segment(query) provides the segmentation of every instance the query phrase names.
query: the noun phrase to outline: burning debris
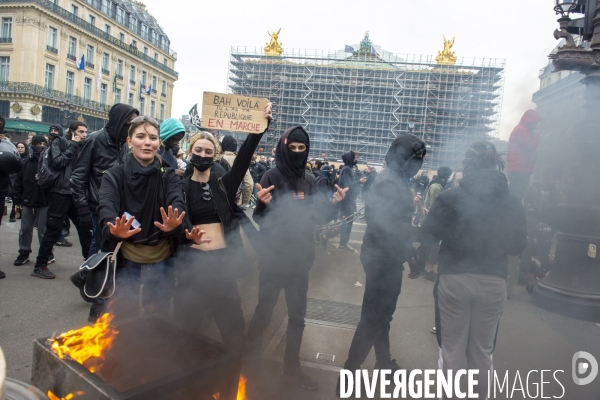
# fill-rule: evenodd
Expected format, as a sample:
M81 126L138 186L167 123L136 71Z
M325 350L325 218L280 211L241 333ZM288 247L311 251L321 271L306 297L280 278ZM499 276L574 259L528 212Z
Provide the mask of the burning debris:
M238 384L238 388L236 400L249 400L247 396L246 395L246 384L247 378L246 378L242 375L240 375L240 379ZM214 400L220 400L220 393L217 393L212 396Z
M93 373L100 369L105 356L104 352L111 348L114 338L119 332L109 325L114 317L107 313L100 317L93 326L86 326L77 330L72 330L62 334L57 338L49 340L52 349L60 359L71 359L85 366L89 371Z
M47 396L49 399L50 400L69 400L73 399L77 396L83 395L85 393L81 392L81 391L74 394L72 393L67 394L65 397L60 397L54 394L52 391L48 390L47 392Z

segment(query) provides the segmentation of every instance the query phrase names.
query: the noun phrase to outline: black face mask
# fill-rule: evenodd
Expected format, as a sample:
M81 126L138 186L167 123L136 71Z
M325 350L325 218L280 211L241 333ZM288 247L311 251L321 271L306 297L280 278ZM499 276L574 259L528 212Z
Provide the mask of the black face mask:
M290 160L292 164L292 168L295 170L303 170L305 166L304 163L305 158L306 160L306 150L302 152L295 152L290 150L289 153Z
M124 142L125 142L128 136L128 133L130 125L131 124L127 123L123 125L119 133L118 138L119 142L123 143Z
M36 146L32 146L33 154L33 156L37 158L47 147L48 146L34 145Z
M421 169L423 162L423 158L421 157L414 157L408 160L407 160L404 166L404 176L408 178L415 176L416 173Z
M192 155L190 162L194 167L195 168L202 172L206 171L208 169L214 165L214 157L204 157L197 155Z
M354 166L358 165L357 164L357 160L354 160L352 164Z

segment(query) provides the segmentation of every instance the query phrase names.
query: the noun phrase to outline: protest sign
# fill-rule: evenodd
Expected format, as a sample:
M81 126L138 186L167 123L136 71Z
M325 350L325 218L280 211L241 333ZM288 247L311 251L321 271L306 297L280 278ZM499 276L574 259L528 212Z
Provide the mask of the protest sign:
M264 114L269 99L210 92L204 92L202 106L201 126L205 128L217 130L235 131L253 134L258 134L264 132L268 125L268 121Z

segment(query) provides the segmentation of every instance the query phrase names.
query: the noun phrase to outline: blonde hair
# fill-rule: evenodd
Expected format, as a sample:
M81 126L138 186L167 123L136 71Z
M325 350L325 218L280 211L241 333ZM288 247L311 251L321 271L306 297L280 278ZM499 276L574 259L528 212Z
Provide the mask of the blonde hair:
M211 133L204 131L198 133L191 137L189 141L189 145L187 151L190 155L192 153L192 149L194 145L197 140L204 139L208 140L212 143L213 143L215 150L215 155L220 154L221 152L221 147L219 143L216 139Z

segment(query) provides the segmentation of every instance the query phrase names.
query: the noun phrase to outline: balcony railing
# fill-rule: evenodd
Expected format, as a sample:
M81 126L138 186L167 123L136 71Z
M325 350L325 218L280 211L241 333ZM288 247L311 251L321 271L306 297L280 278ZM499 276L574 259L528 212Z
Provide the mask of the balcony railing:
M108 69L102 68L102 73L105 75L110 75L110 71Z
M118 74L116 74L116 79L123 81L121 80L123 80L123 76Z
M85 63L86 67L93 69L95 68L93 67L95 67L93 63L89 62L86 61Z
M155 94L157 93L157 90L153 89L152 88L152 93Z
M45 9L83 29L101 39L106 41L137 57L147 63L155 67L178 79L178 73L174 70L160 63L117 38L108 34L104 31L92 25L88 22L66 10L47 0L0 0L0 3L33 3ZM170 49L162 45L161 50L169 53L172 57L176 58L176 53Z
M76 56L73 54L67 54L67 59L74 61L76 60Z
M31 83L25 82L0 81L0 93L16 93L34 95L58 101L68 101L75 105L84 107L101 112L108 112L109 106L100 104L99 102L94 101L62 92Z
M47 45L46 48L46 50L52 53L57 54L58 54L58 49L55 48L49 45Z
M161 97L166 97L166 93L162 92L164 93L161 93Z
M135 83L135 80L131 80L130 78L129 82L132 86L135 85L136 81Z
M12 43L12 37L0 37L0 43Z

